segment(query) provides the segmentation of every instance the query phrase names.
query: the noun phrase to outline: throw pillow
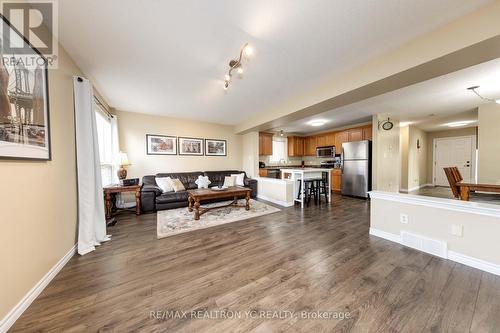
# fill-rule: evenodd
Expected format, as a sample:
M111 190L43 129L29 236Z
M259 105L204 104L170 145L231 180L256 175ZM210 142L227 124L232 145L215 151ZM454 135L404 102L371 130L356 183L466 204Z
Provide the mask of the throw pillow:
M208 185L212 183L211 182L208 177L209 176L201 176L201 174L195 182L195 184L197 184L199 189L206 188L208 188Z
M182 182L178 179L170 179L170 183L172 187L175 192L184 191L185 191L185 188Z
M170 183L171 178L169 177L156 177L155 180L157 185L164 193L166 192L170 192L174 191Z
M231 174L231 177L235 177L235 185L238 186L244 186L244 179L245 173L241 173L239 174Z
M230 176L226 176L224 179L223 187L231 187L235 186L235 181L236 177Z

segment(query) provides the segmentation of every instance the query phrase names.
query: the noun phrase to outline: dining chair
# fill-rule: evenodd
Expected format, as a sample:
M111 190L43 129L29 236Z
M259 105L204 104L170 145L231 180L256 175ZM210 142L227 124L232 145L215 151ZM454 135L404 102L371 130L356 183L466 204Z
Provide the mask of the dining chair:
M445 167L444 170L445 174L450 185L450 187L455 198L460 198L460 189L456 184L461 181L463 180L463 179L457 167Z

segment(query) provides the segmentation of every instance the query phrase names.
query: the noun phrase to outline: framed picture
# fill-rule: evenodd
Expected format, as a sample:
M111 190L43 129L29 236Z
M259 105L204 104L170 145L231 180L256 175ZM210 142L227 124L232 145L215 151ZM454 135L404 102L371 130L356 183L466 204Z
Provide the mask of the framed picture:
M205 139L205 155L210 156L227 156L227 144L226 140Z
M147 155L177 155L177 137L173 136L169 136L146 134L146 139Z
M202 155L204 154L203 143L204 139L194 138L179 137L178 139L179 149L179 155Z
M11 26L7 19L1 16L2 32L0 36L0 91L0 158L9 159L51 160L48 90L48 78L47 59L35 48L31 45L27 39ZM9 48L10 43L16 43L25 47L22 54L14 54Z

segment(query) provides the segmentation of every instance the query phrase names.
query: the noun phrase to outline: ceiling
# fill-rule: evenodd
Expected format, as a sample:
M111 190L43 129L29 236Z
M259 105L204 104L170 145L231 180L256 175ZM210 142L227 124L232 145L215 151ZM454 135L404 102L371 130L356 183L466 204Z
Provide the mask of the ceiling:
M192 0L177 1L95 0L59 1L59 38L62 45L80 67L89 77L110 105L120 110L195 119L226 124L237 124L256 113L265 111L334 77L398 46L490 2L489 0L427 0L411 1L389 0L366 1L316 0L257 0L253 1L231 0L198 1ZM235 79L226 94L223 89L223 82L230 58L236 57L241 45L248 41L256 52L246 65L243 79Z
M479 98L466 88L479 85L478 92L485 97L492 99L500 99L500 58L491 61L430 80L358 102L293 122L282 128L276 129L299 134L306 134L368 121L376 114L386 114L390 117L403 122L408 122L426 131L434 131L446 129L449 122L470 120L476 122L471 122L466 126L473 126L477 124L477 113L475 109L479 106L489 102ZM321 127L312 127L306 122L321 119L328 121Z

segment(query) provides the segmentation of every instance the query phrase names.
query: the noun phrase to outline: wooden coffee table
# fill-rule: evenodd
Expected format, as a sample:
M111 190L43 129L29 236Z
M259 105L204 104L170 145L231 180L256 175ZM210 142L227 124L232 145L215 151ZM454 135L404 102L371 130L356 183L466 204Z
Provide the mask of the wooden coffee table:
M230 187L226 190L221 191L217 191L210 189L198 189L188 190L188 208L191 213L193 210L193 204L194 202L195 220L199 220L201 215L209 210L231 206L238 207L245 207L246 211L250 209L250 197L251 189L243 187L236 186L234 187ZM226 198L233 198L233 201L229 204L220 206L204 208L200 207L201 206L200 201L215 199L223 199ZM237 205L238 198L244 197L244 196L246 200L246 204L244 206L240 205Z

